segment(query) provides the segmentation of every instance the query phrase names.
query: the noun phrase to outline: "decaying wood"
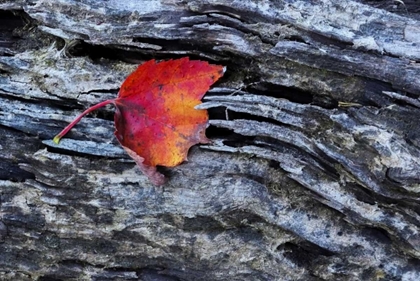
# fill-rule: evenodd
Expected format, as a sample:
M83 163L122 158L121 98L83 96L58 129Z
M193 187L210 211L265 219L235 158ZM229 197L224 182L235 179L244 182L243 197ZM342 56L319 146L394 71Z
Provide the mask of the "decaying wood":
M0 280L371 280L420 280L420 127L420 22L415 1L382 1L382 7L375 1L181 1L159 0L143 1L5 0L0 5ZM171 169L160 168L171 179L163 188L154 187L138 170L113 137L112 107L84 119L57 147L52 141L53 136L87 106L115 96L122 81L140 63L151 58L165 59L186 56L227 65L225 77L206 96L200 108L209 109L211 122L207 133L213 143L191 148L188 162Z

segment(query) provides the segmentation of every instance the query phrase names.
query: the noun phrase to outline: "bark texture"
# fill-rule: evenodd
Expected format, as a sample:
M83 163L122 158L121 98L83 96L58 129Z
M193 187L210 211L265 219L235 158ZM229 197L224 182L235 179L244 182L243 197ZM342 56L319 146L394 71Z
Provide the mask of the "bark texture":
M420 26L418 1L267 1L262 1L86 0L2 0L0 4L0 280L140 280L145 281L204 280L420 280ZM187 162L175 168L161 170L170 179L164 187L155 188L137 169L134 163L118 145L113 135L113 108L106 108L82 120L58 146L51 139L81 111L94 103L115 97L122 81L140 63L151 58L164 59L182 56L209 61L228 66L224 78L207 94L201 107L209 109L211 119L207 134L213 143L192 148Z

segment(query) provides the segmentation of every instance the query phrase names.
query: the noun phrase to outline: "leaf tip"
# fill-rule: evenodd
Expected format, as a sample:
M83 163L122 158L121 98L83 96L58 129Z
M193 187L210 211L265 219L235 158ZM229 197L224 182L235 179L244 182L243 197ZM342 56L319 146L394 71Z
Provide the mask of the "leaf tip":
M155 166L152 166L144 165L144 160L145 159L140 156L134 151L127 147L122 145L122 146L127 153L136 163L139 168L143 174L147 176L152 183L156 186L160 186L166 183L167 180L164 175L158 172Z

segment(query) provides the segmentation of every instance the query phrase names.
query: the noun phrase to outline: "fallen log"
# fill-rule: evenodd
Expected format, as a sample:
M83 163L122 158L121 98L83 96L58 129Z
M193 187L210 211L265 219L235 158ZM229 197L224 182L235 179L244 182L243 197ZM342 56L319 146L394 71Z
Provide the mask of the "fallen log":
M420 33L419 10L414 1L381 1L314 1L144 1L5 0L0 5L0 280L411 280L420 280L420 204L420 130L418 124L420 117ZM121 148L113 135L113 108L107 107L84 119L57 145L51 139L85 108L100 101L115 97L123 80L138 64L150 59L170 59L184 56L227 66L225 76L207 93L200 108L209 110L210 124L206 134L213 142L191 148L188 161L174 168L158 168L170 180L162 187L153 186Z

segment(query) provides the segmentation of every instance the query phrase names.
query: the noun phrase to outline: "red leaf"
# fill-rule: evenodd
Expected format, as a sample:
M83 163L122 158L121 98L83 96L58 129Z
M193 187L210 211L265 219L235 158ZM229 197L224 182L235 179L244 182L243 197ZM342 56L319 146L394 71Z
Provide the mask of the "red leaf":
M112 103L117 107L114 118L116 130L115 134L118 140L125 150L135 161L142 171L154 184L159 185L164 184L165 177L156 170L156 165L171 167L175 166L187 159L187 154L190 147L198 143L208 143L205 132L208 121L208 115L206 110L195 110L195 106L201 103L201 99L211 85L223 75L224 67L217 65L212 65L202 61L191 61L187 58L156 63L153 59L140 66L131 74L127 78L122 85L118 97L114 100L108 100L91 107L84 112L70 124L59 134L53 139L56 143L86 114L106 104Z

